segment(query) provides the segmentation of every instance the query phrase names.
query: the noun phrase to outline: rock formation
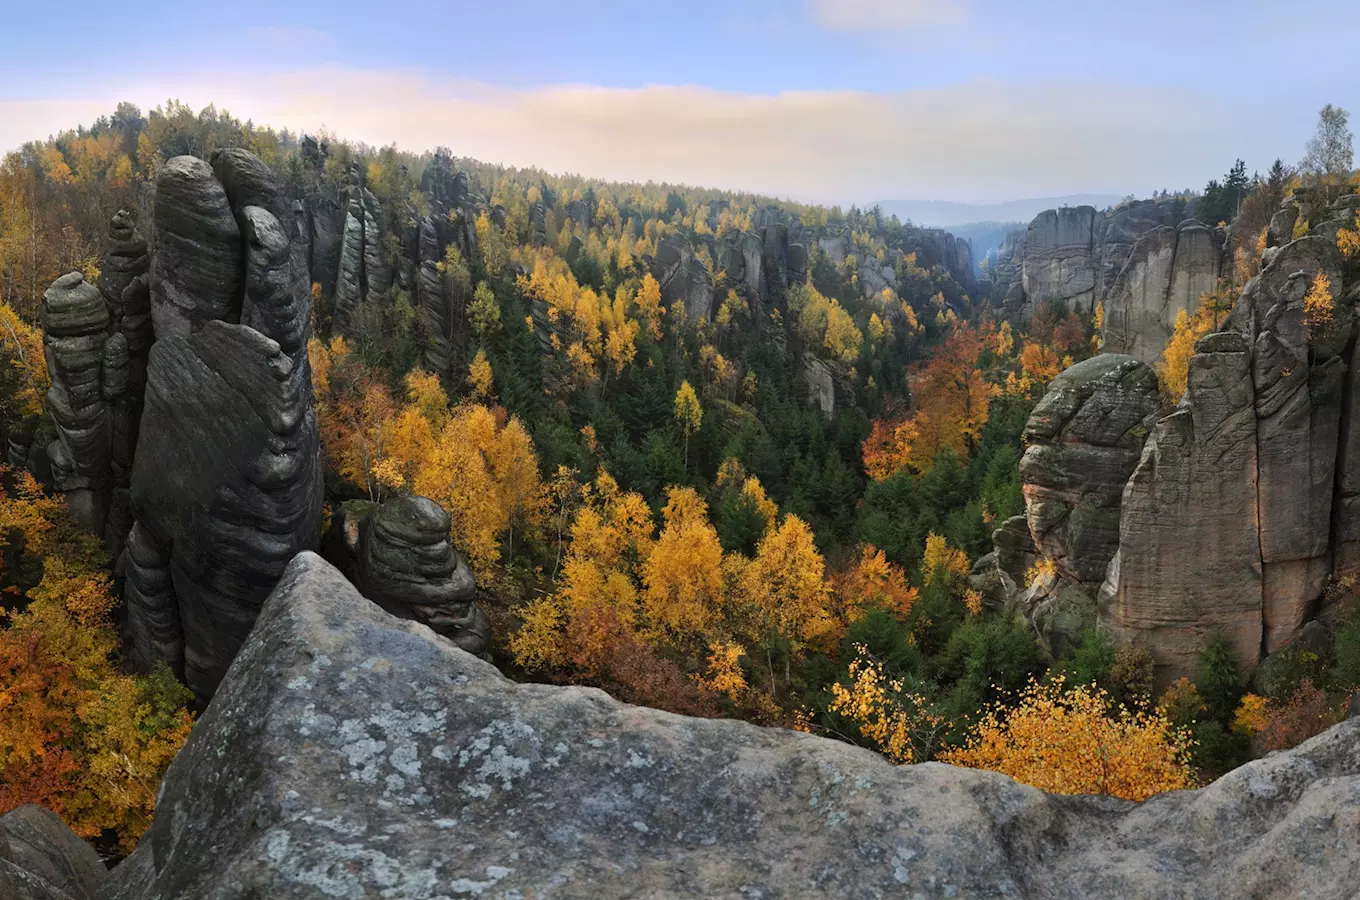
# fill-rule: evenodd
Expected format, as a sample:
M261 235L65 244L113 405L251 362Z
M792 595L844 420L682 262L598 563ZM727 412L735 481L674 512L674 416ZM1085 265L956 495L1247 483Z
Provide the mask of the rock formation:
M110 406L111 453L111 493L104 531L105 543L114 557L120 554L132 521L130 505L130 480L145 393L147 359L152 338L149 290L149 259L146 242L128 212L120 210L112 219L109 232L110 248L104 259L99 288L110 311L112 336L105 346L103 395Z
M242 150L214 153L213 165L188 156L171 160L157 173L157 250L152 266L151 293L155 338L148 365L145 405L130 486L134 520L125 556L127 615L138 660L144 665L167 662L201 698L210 697L287 562L301 550L317 546L322 495L318 440L306 351L310 304L306 254L300 247L291 203L266 165Z
M1188 230L1175 297L1193 292L1193 302L1206 290L1212 289L1222 263L1207 249L1204 238L1221 252L1223 241L1221 233L1192 222L1186 220L1186 202L1179 200L1128 201L1101 213L1090 206L1068 207L1041 212L1024 231L1009 234L990 269L992 302L1014 321L1027 322L1037 305L1049 300L1065 303L1068 308L1091 313L1096 304L1104 304L1108 315L1112 297L1122 308L1134 304L1130 318L1139 326L1145 307L1160 313L1172 293L1172 259L1166 258L1166 244L1171 242L1175 256L1175 240L1163 232L1139 251L1139 242L1155 229ZM1130 352L1146 360L1154 359L1117 331L1113 352ZM1170 309L1170 320L1174 323L1175 308Z
M1157 378L1149 366L1128 355L1103 354L1074 365L1056 377L1030 417L1022 437L1028 446L1020 465L1029 529L1036 547L1070 580L1097 586L1103 579L1109 562L1119 546L1120 504L1124 486L1137 465L1145 437L1162 409Z
M0 817L0 896L8 900L94 900L97 891L109 873L93 848L74 834L56 814L42 807L27 805L13 809Z
M695 254L692 244L684 235L667 235L659 244L651 272L660 285L662 300L668 306L676 302L683 302L687 317L693 320L708 320L712 316L714 304L714 290L713 277L704 264Z
M1140 805L1108 798L1050 796L997 774L931 763L897 767L867 750L809 735L733 721L693 719L619 703L596 689L515 683L420 625L385 615L317 556L303 553L289 567L219 692L165 778L154 823L137 851L113 872L100 900L354 897L358 898L740 896L1132 898L1136 897L1344 897L1354 891L1360 844L1349 838L1360 831L1360 721L1349 721L1294 749L1252 762L1203 789L1165 794Z
M123 362L122 376L111 370L108 386L103 379L107 345L110 341L108 307L98 288L84 280L78 271L58 278L44 294L42 305L42 331L50 384L45 406L55 430L55 439L45 446L54 489L64 494L69 505L85 527L102 535L111 489L111 424L110 397L126 387L126 345L124 341L121 358L112 347L114 367Z
M810 404L817 407L828 420L832 417L836 408L835 377L832 368L832 363L823 360L811 353L805 352L802 356L801 371L808 390L808 399Z
M1090 310L1094 306L1098 250L1094 241L1094 229L1098 213L1090 205L1049 210L1041 213L1029 224L1025 240L1025 253L1022 274L1024 292L1032 304L1048 301L1063 301L1071 308Z
M1221 333L1202 339L1191 362L1186 399L1178 410L1156 424L1123 495L1119 549L1102 592L1102 614L1119 638L1146 644L1152 651L1160 685L1195 672L1195 661L1211 634L1223 633L1244 663L1255 664L1261 647L1261 570L1258 531L1256 419L1253 408L1250 343L1241 333Z
M1173 331L1178 313L1183 310L1189 315L1197 313L1201 296L1214 289L1221 274L1225 240L1224 230L1208 228L1190 219L1178 227L1158 226L1143 234L1133 246L1128 262L1119 273L1104 301L1104 345L1107 352L1128 353L1150 363L1156 361Z
M474 577L464 558L450 545L450 515L436 503L425 497L402 497L379 504L363 501L346 501L335 516L325 542L326 555L366 597L397 617L420 621L472 654L482 654L490 647L491 625L476 603L477 592Z

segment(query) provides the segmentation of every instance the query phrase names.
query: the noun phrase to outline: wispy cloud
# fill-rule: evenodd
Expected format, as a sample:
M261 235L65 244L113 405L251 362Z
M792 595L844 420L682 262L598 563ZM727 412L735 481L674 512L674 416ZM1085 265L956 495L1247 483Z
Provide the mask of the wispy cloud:
M895 31L921 26L957 24L967 21L971 12L969 0L807 0L809 14L819 26L829 30L851 32Z
M329 129L340 137L419 150L445 145L459 155L613 179L675 181L845 204L889 197L982 200L1060 194L1080 190L1121 193L1200 184L1249 143L1239 125L1246 117L1192 92L1177 88L1132 88L1086 82L1054 82L1018 85L984 82L896 93L825 91L748 94L690 86L648 86L624 89L575 84L515 89L406 72L335 69L168 78L162 83L105 87L108 94L40 104L0 103L0 149L86 121L127 98L148 107L172 96L197 107L211 102L243 118L295 130Z

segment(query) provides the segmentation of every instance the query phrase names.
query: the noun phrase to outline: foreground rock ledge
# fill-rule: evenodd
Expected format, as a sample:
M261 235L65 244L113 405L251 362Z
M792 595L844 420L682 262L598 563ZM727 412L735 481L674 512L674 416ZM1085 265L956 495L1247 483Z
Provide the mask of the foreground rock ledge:
M167 775L154 825L134 855L116 870L99 895L105 900L337 897L341 898L796 897L1349 897L1360 867L1360 720L1351 720L1295 750L1250 764L1203 790L1161 796L1141 805L1107 799L1050 796L998 775L934 764L895 768L870 752L825 739L737 722L693 719L626 705L595 689L516 684L419 624L391 617L361 597L333 567L305 552L292 561L213 702Z

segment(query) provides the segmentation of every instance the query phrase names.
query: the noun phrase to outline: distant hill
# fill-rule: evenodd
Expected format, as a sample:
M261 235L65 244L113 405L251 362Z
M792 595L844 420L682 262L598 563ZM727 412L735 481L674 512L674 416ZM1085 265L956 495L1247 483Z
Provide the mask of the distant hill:
M879 203L884 211L919 225L946 228L972 223L1021 221L1027 223L1042 211L1063 206L1089 205L1101 209L1119 202L1122 198L1116 195L1096 194L1073 194L1062 196L1015 200L992 204L974 204L946 201L884 200Z

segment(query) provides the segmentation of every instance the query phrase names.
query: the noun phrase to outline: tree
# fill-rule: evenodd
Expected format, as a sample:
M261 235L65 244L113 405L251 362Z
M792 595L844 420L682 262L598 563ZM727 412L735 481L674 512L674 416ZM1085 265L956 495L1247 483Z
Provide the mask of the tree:
M484 351L479 349L469 368L468 385L471 390L473 399L479 402L486 402L493 394L493 371Z
M697 431L702 421L703 412L697 396L690 383L686 380L681 385L676 394L674 402L674 415L684 434L684 457L686 472L688 469L688 449L690 436Z
M1214 325L1214 311L1209 304L1203 304L1192 318L1183 308L1177 312L1173 333L1155 367L1172 402L1179 402L1188 387L1189 361L1194 352L1196 342L1211 331Z
M822 642L836 634L836 622L830 611L830 593L825 580L825 561L815 545L812 529L796 515L787 515L780 527L761 540L755 557L739 574L740 595L746 606L746 630L755 643L766 646L772 695L775 691L773 666L770 660L773 637L778 636L801 646Z
M994 707L978 722L963 747L944 753L941 758L951 764L998 771L1017 780L1057 794L1104 794L1140 801L1156 793L1190 787L1189 739L1159 712L1132 711L1111 702L1103 690L1086 686L1067 687L1060 676L1045 684L1032 681L1014 708Z
M489 285L484 281L478 283L471 303L468 308L468 314L473 330L479 341L484 344L490 336L499 330L501 322L499 305Z
M30 474L0 469L0 532L10 544L0 556L0 568L25 555L41 560L42 579L21 598L22 607L0 629L0 814L23 803L38 803L54 810L81 836L92 838L111 831L129 852L150 822L160 779L190 730L192 718L184 707L190 695L165 668L150 676L126 675L114 661L119 639L111 615L115 602L100 539L84 531L61 500L45 495Z
M1353 155L1353 136L1348 127L1348 114L1345 109L1328 104L1320 111L1316 131L1307 144L1306 154L1300 165L1301 172L1315 179L1343 182L1350 176L1354 164Z
M947 728L946 720L935 713L931 703L924 695L906 688L903 679L888 678L881 662L871 657L865 645L856 645L856 656L848 666L848 685L840 682L832 683L832 700L828 711L845 717L854 725L863 739L894 763L907 764L929 760Z
M667 503L663 512L664 525L643 566L643 609L650 624L668 634L703 634L715 624L720 614L723 600L722 549L717 532L709 522L707 505L692 488L673 488L667 490Z

